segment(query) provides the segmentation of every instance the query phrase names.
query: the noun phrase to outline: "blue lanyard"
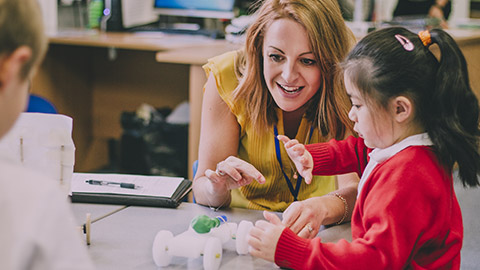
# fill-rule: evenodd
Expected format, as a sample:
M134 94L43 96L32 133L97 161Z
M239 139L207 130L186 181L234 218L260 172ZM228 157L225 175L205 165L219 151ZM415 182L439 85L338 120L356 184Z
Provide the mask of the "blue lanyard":
M278 138L277 139L278 133L278 131L276 125L274 125L275 144L276 156L282 172L287 183L289 189L294 198L294 202L298 200L298 194L302 180L302 176L300 175L299 175L296 183L296 187L294 189L292 183L287 175L284 170L281 158L280 144ZM308 142L304 142L309 143L313 133L313 125L310 130L309 139L308 137Z

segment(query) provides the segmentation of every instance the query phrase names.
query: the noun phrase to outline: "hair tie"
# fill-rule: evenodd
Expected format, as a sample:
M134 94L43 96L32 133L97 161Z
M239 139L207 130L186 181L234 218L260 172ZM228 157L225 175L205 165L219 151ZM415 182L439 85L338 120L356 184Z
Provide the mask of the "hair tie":
M424 30L426 31L420 31L418 34L418 35L424 46L428 47L432 42L431 37L431 36L428 30Z

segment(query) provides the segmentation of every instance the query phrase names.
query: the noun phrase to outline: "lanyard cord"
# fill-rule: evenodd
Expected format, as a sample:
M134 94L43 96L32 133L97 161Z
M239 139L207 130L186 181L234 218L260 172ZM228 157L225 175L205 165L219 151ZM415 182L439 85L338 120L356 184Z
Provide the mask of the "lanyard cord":
M280 144L278 138L277 139L278 134L278 130L275 124L274 126L275 143L276 157L278 162L280 166L282 172L287 183L289 189L294 198L294 201L298 201L298 194L302 180L302 176L300 174L298 177L295 188L293 188L293 185L291 181L285 172L283 166L281 158ZM308 142L304 143L309 143L313 133L313 125L310 130L309 139L308 137Z

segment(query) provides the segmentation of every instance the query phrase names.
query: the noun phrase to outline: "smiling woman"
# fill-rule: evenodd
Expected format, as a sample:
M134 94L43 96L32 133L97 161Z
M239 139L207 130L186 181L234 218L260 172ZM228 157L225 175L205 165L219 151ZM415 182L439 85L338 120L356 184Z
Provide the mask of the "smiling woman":
M318 231L320 225L338 222L346 214L344 201L335 196L322 196L335 191L352 207L355 200L358 177L354 175L338 177L338 184L334 177L314 177L312 184L307 185L297 173L285 151L276 138L275 134L285 134L303 143L323 142L333 138L341 139L352 132L352 126L347 114L350 104L343 88L342 77L338 77L336 66L346 55L354 42L354 37L343 20L336 0L266 0L257 2L255 20L247 30L244 50L230 52L211 59L204 67L208 76L203 101L198 170L193 183L194 194L197 203L213 207L230 206L281 211L288 209L284 214L284 221L296 232L305 237L313 237Z
M321 85L321 72L314 55L310 47L308 36L302 25L290 19L280 19L273 22L266 33L263 49L263 60L264 78L268 89L278 107L284 111L284 114L297 114L297 117L301 117L306 110L307 106L304 106L317 92ZM293 128L285 132L295 137L297 129Z

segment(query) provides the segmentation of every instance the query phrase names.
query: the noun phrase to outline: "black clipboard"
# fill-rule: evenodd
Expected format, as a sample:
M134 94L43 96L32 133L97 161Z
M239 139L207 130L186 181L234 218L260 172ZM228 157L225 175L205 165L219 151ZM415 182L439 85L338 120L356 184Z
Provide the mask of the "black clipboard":
M74 173L72 180L70 197L72 203L86 203L107 204L137 206L162 207L174 208L178 207L191 190L192 181L185 179L180 179L175 177L153 176L126 175L120 174L90 174ZM175 181L176 185L172 187L170 182L168 183L170 189L175 188L174 192L169 196L161 195L155 196L156 190L152 188L149 195L135 194L130 193L137 192L128 189L105 187L91 187L99 190L86 190L82 189L88 184L84 183L86 179L101 179L106 181L125 182L133 183L140 186L148 181L156 181L161 184L161 181ZM157 189L161 194L161 185L157 184Z

